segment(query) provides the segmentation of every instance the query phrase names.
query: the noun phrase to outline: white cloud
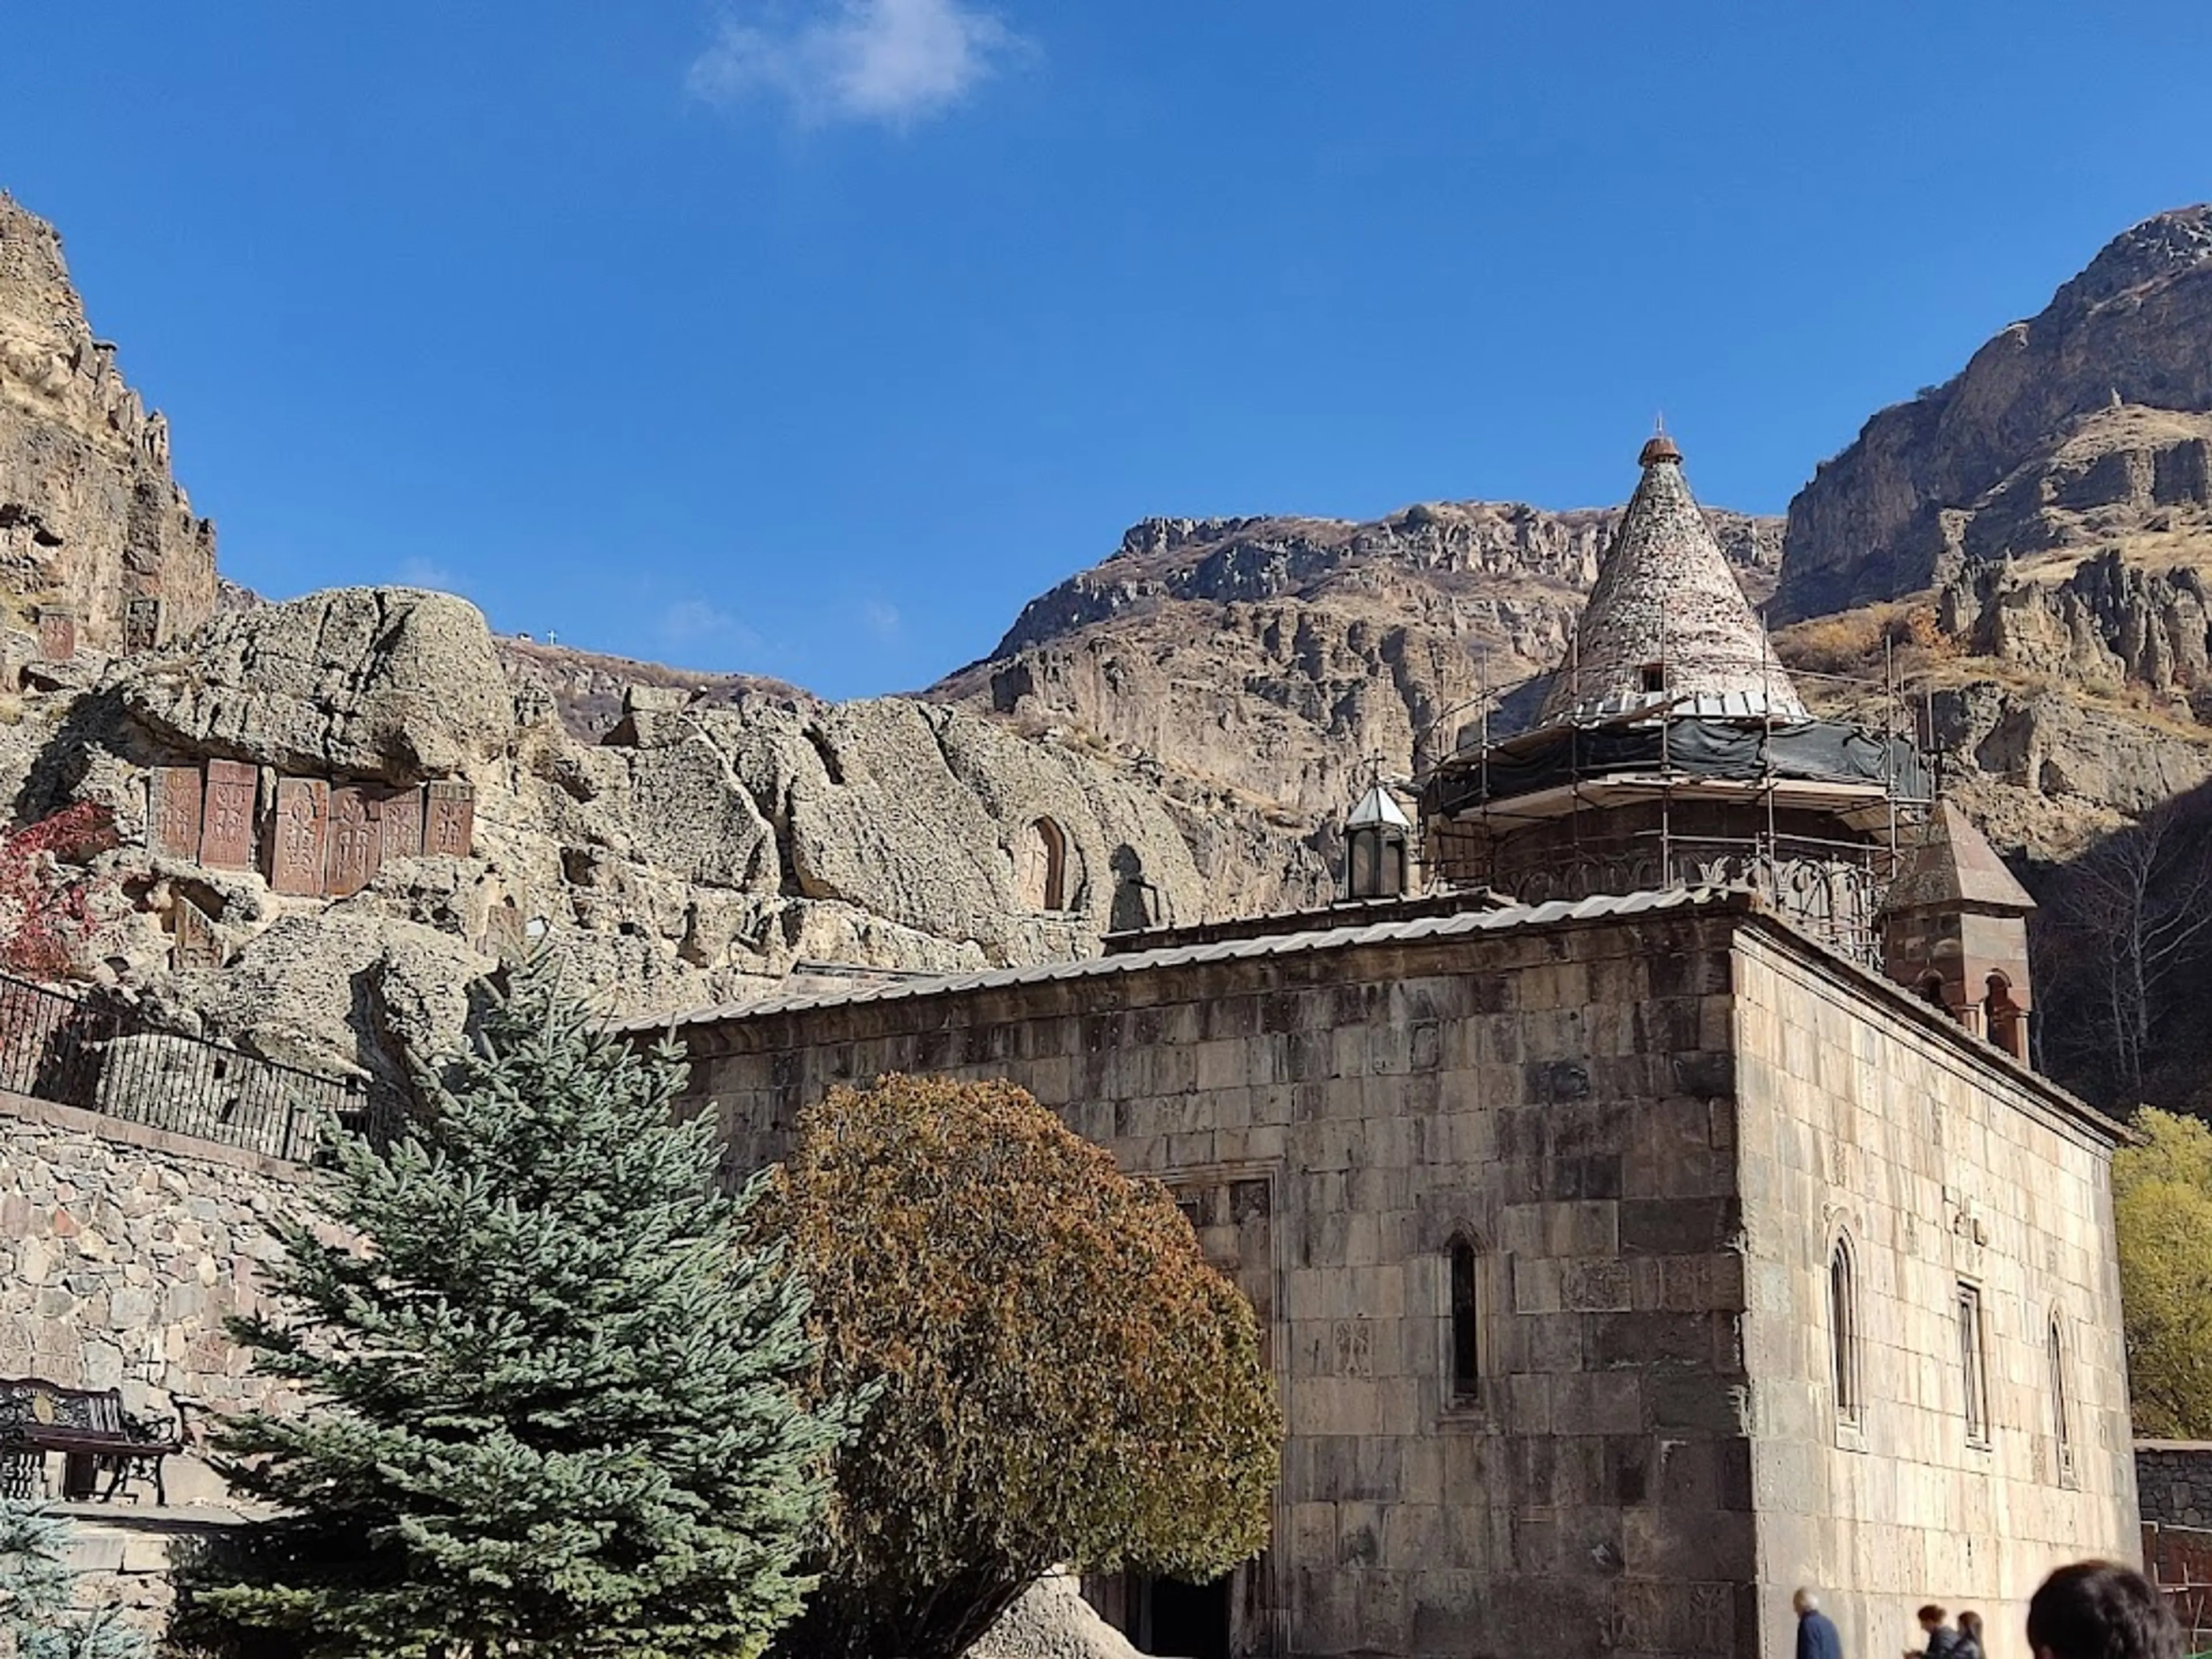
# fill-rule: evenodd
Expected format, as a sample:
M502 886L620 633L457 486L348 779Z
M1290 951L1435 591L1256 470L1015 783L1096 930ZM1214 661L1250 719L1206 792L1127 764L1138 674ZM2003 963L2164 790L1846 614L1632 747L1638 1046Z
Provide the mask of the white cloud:
M733 616L702 598L689 598L670 604L659 617L658 631L665 645L676 651L714 646L733 646L746 652L757 653L762 643L759 635Z
M754 6L745 15L725 17L712 44L691 65L688 82L694 95L725 106L764 97L783 99L800 119L813 122L848 118L900 126L951 107L1028 44L994 14L964 0L811 0L794 12L787 5Z
M902 618L896 606L879 599L871 599L863 603L862 621L868 632L879 641L887 643L899 638L902 630Z
M461 577L449 568L420 556L410 556L402 561L396 574L397 585L459 593L461 590Z

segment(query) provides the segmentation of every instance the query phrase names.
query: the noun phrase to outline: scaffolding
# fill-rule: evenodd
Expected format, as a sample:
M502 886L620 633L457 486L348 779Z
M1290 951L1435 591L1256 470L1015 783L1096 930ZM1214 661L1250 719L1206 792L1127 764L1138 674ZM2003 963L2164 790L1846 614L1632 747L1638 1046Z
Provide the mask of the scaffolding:
M1758 693L1677 687L1662 607L1659 659L1640 696L1605 714L1497 735L1492 716L1553 674L1492 686L1486 656L1479 659L1477 696L1446 711L1415 735L1415 773L1422 805L1424 872L1431 891L1483 886L1524 902L1691 885L1736 885L1757 890L1799 925L1852 957L1879 966L1879 916L1908 841L1937 794L1936 775L1886 646L1881 679L1792 672L1790 679L1848 711L1846 718L1777 720L1773 710L1778 665L1762 635L1758 659L1722 662L1706 651L1691 666L1700 681L1758 686ZM1582 708L1579 645L1571 638L1562 668Z

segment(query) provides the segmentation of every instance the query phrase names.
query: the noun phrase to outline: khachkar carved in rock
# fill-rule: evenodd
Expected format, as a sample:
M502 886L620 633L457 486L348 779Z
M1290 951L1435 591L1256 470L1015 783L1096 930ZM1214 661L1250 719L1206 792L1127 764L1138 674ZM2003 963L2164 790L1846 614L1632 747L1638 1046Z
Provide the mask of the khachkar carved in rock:
M368 791L356 786L334 788L331 793L328 861L324 892L332 897L347 897L368 886L381 863L380 823L382 805Z
M211 918L191 897L179 896L174 900L173 927L175 966L179 969L220 967L221 955Z
M165 767L155 769L152 777L152 810L149 815L149 836L153 850L161 856L197 860L203 842L203 781L198 768Z
M209 867L239 870L252 869L255 864L254 830L259 783L258 769L248 763L213 758L206 763L204 803L198 861Z
M63 663L73 659L77 651L77 622L74 611L65 607L49 605L40 607L38 617L41 658L48 663Z
M346 897L363 890L387 862L427 855L466 857L472 852L474 789L467 781L447 781L408 788L335 784L325 780L281 778L275 781L273 806L265 826L260 825L261 771L251 763L211 758L203 766L156 767L149 776L148 842L157 855L233 871L260 867L275 891L289 896Z
M162 603L158 597L142 595L128 599L125 607L122 648L131 653L154 650L161 641Z
M472 842L473 818L473 787L466 783L449 782L429 785L424 836L424 854L433 856L466 857Z
M393 790L382 796L380 856L383 860L421 856L424 848L424 820L423 792L421 788ZM464 854L469 849L464 842Z
M273 892L291 896L318 896L325 893L331 786L323 781L286 778L278 781L269 849L267 877Z

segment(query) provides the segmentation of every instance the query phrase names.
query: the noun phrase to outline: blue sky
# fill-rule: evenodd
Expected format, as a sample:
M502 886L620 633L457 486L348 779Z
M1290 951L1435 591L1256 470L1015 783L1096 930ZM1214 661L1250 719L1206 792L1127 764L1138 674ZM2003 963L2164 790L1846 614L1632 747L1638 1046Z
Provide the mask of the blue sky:
M1941 379L2138 217L2212 195L2212 131L2203 117L2212 6L2177 3L1516 4L1097 0L652 0L638 4L113 3L0 9L0 57L10 65L0 183L59 225L95 325L173 425L179 474L219 527L227 572L271 596L350 581L425 580L468 593L501 629L690 665L774 673L841 696L917 686L988 650L1026 598L1107 554L1139 516L1279 511L1368 517L1418 499L1489 497L1565 507L1619 500L1655 410L1663 409L1705 501L1771 512L1877 408Z

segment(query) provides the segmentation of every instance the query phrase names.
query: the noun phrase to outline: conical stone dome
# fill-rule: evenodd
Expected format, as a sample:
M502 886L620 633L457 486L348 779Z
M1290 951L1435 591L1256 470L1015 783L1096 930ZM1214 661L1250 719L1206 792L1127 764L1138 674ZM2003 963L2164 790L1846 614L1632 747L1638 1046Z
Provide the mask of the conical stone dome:
M1785 674L1771 657L1763 629L1683 477L1680 452L1663 434L1647 442L1639 458L1643 476L1615 532L1579 625L1577 648L1555 677L1540 715L1541 725L1598 720L1662 703L1682 714L1728 714L1798 722L1809 717Z

